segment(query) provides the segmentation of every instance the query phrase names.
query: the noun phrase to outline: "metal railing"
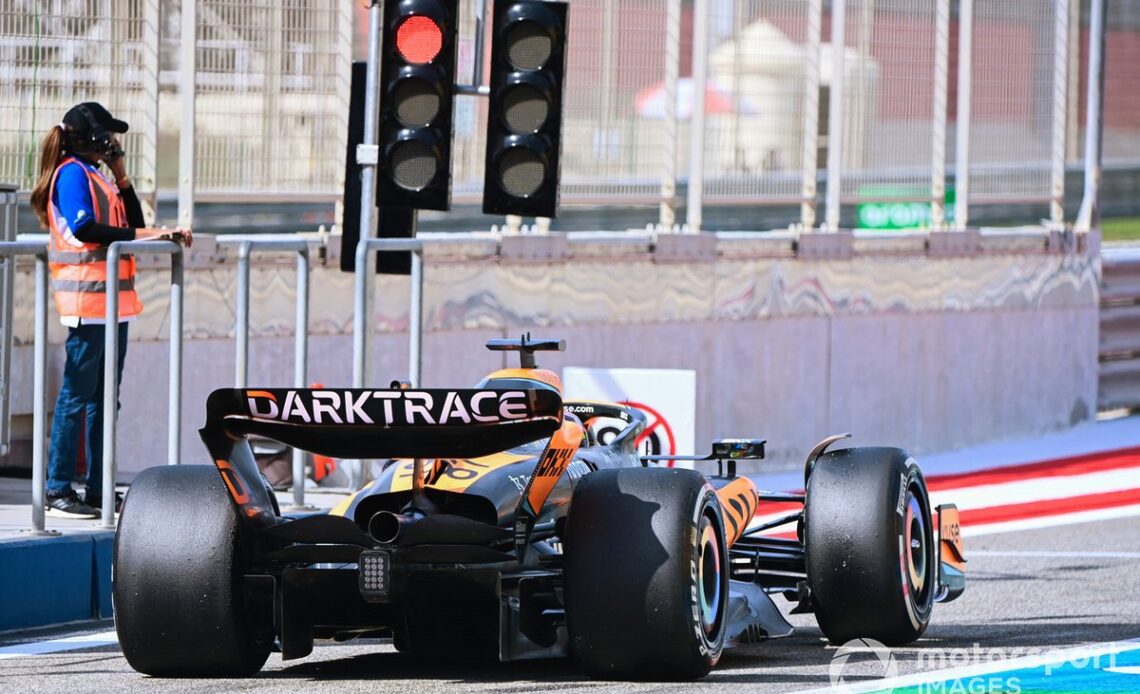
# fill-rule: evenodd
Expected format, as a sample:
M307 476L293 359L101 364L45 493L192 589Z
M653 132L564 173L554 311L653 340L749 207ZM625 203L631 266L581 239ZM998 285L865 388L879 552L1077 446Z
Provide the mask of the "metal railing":
M423 285L423 242L417 239L361 238L356 246L355 259L353 348L353 388L364 388L368 379L367 356L371 327L370 297L375 273L372 252L411 252L411 285L409 315L409 381L413 387L418 387L421 381L422 311ZM350 488L358 488L363 479L363 461L354 461L349 467Z
M293 236L281 237L234 235L216 238L219 246L237 246L237 292L235 318L236 357L235 362L235 388L245 388L248 382L250 278L251 256L253 252L296 253L296 280L294 360L294 387L303 388L307 379L310 255L308 241ZM293 511L310 510L305 504L305 459L303 450L293 447L292 458L293 496Z
M119 261L122 254L143 252L171 255L169 400L168 425L168 464L178 464L181 444L182 339L183 317L183 247L174 241L116 241L108 246L106 287L119 287ZM110 328L119 323L119 297L117 291L107 291L106 296L106 322L104 356L103 483L102 496L104 500L101 518L104 527L114 528L115 494L117 409L119 388L118 375L118 330Z
M35 318L33 352L33 413L32 456L32 519L33 531L38 534L46 534L45 523L45 487L46 479L45 456L46 390L46 373L48 280L47 243L41 240L20 240L13 242L0 242L0 258L9 259L22 255L35 256Z

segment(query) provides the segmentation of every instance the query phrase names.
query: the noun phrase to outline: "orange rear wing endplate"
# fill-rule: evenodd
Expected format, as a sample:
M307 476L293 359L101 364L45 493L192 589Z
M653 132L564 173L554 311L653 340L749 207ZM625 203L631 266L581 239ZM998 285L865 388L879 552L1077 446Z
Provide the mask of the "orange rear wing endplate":
M543 506L560 479L569 467L582 441L583 430L576 422L564 420L559 430L552 435L524 490L515 514L514 527L514 539L517 558L522 563L535 525Z
M954 504L944 504L936 507L938 527L938 540L939 556L936 601L941 602L950 602L964 593L966 564L958 510Z

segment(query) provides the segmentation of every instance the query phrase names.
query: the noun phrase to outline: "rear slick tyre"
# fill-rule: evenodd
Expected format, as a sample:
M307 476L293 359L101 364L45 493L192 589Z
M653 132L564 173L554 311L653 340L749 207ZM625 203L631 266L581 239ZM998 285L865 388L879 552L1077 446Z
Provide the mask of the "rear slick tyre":
M719 660L725 641L729 567L722 512L716 493L700 473L688 469L634 468L593 472L583 477L575 490L565 527L565 602L573 657L592 676L609 679L688 680L705 676Z
M831 643L842 644L857 638L872 638L887 645L902 645L916 640L928 626L936 585L936 555L928 494L921 471L905 451L895 448L852 448L822 454L810 475L806 491L804 529L807 575L820 628Z
M113 588L116 627L121 648L131 667L147 675L169 677L249 676L259 671L265 663L273 643L272 626L253 619L247 609L241 578L245 569L247 552L237 512L214 466L184 465L147 468L135 478L125 500L114 547Z

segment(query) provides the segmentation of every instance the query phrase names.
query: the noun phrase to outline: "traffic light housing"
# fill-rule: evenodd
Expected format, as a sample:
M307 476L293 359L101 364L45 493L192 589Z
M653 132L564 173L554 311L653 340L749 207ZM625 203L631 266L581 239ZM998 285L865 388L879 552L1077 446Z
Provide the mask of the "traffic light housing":
M538 0L497 0L494 9L490 73L490 91L484 185L483 212L490 214L554 217L557 209L563 98L566 59L567 3Z
M458 0L388 0L384 3L383 46L381 65L377 183L377 204L381 206L441 210L450 209L451 145L453 130L453 108L456 65L457 10Z

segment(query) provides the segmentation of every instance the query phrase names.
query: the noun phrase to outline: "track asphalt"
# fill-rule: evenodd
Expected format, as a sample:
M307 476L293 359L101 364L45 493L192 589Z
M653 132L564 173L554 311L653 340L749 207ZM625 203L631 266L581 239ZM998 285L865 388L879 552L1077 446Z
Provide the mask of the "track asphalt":
M594 692L675 692L706 691L788 692L827 689L838 676L850 691L895 691L922 694L1001 692L1140 692L1140 471L1140 417L1098 423L1043 439L990 445L926 458L922 462L935 503L952 500L962 510L968 560L968 591L956 602L936 606L930 627L916 645L884 651L865 645L841 649L825 644L810 614L791 617L797 631L790 637L727 652L711 675L697 683L596 682L587 679L568 662L474 663L411 658L398 654L384 640L320 644L309 658L285 663L274 653L260 676L239 680L156 680L133 673L120 654L110 620L54 629L0 633L0 691L37 692L80 690L132 692L241 691L367 692L396 691L405 693L585 691ZM798 475L776 475L758 479L768 489L793 489L803 484ZM12 517L12 510L0 507L0 523Z

